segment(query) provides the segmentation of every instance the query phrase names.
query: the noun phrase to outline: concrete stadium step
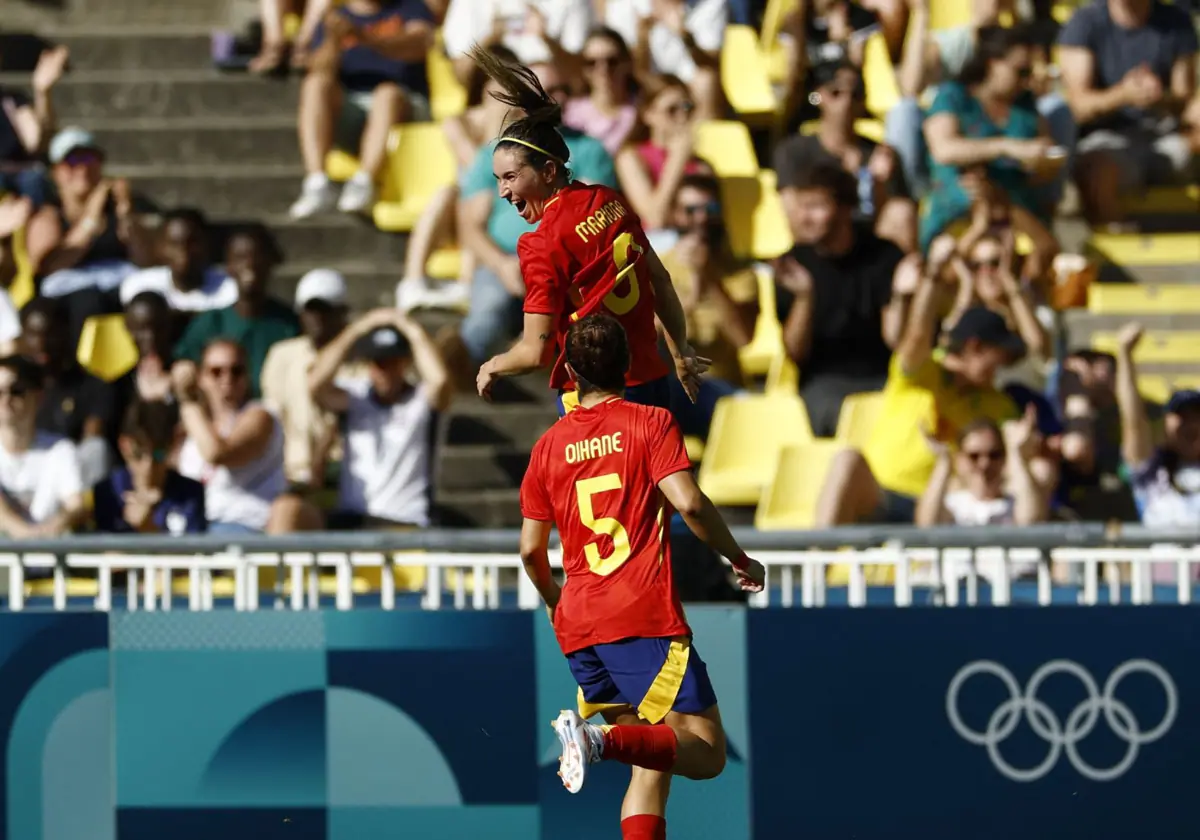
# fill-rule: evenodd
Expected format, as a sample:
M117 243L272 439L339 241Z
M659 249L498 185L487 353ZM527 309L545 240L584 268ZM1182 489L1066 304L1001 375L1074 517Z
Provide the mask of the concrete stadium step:
M296 115L299 85L296 80L261 79L244 75L225 75L212 70L159 72L146 76L131 72L88 72L68 75L55 90L55 103L61 125L143 118L215 117L222 118ZM0 74L0 83L27 89L28 74Z
M544 431L556 420L556 414L548 404L523 404L493 405L478 399L466 397L455 403L448 417L445 440L448 447L462 444L503 446L530 450Z
M519 488L501 490L471 491L443 491L439 489L435 494L435 505L442 520L441 525L448 527L507 528L520 526L522 522ZM518 550L514 542L513 551Z
M134 71L145 73L156 71L195 70L209 66L211 59L212 25L153 26L95 26L60 28L46 32L55 42L70 47L72 66L90 71Z
M367 262L401 266L404 247L404 237L379 231L366 221L339 214L324 216L301 222L292 221L286 214L262 218L246 212L243 216L221 218L214 221L214 226L221 232L249 221L262 221L273 233L287 261L316 264L344 260L358 263Z
M71 26L94 25L109 27L124 26L169 25L200 25L223 26L230 22L239 3L235 0L170 0L166 2L149 2L145 0L65 0L65 19Z
M284 214L299 194L304 173L302 166L282 164L270 165L176 166L150 164L145 166L129 165L110 167L108 171L111 176L128 178L136 189L148 195L161 207L188 206L202 207L210 217L240 217Z
M378 307L394 305L396 288L401 275L400 264L383 262L342 261L326 259L312 262L287 262L276 271L273 279L272 294L286 301L294 300L296 285L304 274L314 268L332 268L342 273L347 281L349 297L348 304L352 311L359 312Z
M89 121L86 126L95 133L113 164L143 165L157 163L193 166L220 166L224 164L277 164L300 165L301 161L296 133L296 121L294 113L258 118L237 117L229 118L194 117L167 119L138 119Z
M437 488L451 492L470 490L509 489L518 487L528 466L530 450L515 447L486 445L461 445L444 447L438 460L436 475Z
M1088 337L1095 332L1113 332L1119 330L1127 322L1135 320L1151 331L1193 331L1200 332L1200 315L1194 314L1140 315L1136 316L1117 314L1093 314L1085 310L1070 310L1064 314L1064 326L1073 339L1076 335ZM1200 288L1196 294L1200 297Z

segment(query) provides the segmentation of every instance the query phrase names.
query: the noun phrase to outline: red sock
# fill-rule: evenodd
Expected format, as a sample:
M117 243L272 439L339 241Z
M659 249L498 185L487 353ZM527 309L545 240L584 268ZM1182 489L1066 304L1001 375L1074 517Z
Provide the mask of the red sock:
M604 728L603 760L610 760L663 772L669 771L675 763L678 740L673 730L665 724L652 725L617 725Z
M666 822L664 817L642 814L629 817L623 820L621 824L622 832L622 840L666 840Z

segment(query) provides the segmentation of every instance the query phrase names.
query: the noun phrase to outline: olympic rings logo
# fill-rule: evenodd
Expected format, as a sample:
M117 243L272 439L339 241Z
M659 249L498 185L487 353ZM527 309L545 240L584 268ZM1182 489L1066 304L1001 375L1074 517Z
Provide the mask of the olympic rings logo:
M1019 782L1033 782L1047 775L1065 752L1072 766L1085 778L1098 782L1111 781L1125 774L1136 760L1140 747L1159 739L1169 731L1177 717L1178 699L1176 686L1169 673L1158 663L1144 659L1128 660L1117 667L1108 678L1101 693L1093 676L1077 662L1060 659L1044 663L1032 676L1023 693L1011 672L997 662L986 660L971 662L960 669L951 681L946 694L946 710L951 726L966 742L984 747L997 770L1009 779ZM964 724L959 711L959 693L965 683L976 675L992 675L999 679L1010 696L995 709L982 732ZM1167 704L1162 719L1152 728L1144 730L1128 705L1115 696L1120 683L1128 674L1146 673L1159 681ZM1114 734L1127 744L1123 757L1111 768L1092 767L1079 755L1078 744L1094 730L1101 713ZM1049 750L1042 762L1031 768L1015 768L1001 755L1000 746L1017 728L1023 715L1033 732L1049 744ZM1050 707L1036 696L1045 679L1057 674L1069 674L1081 682L1087 695L1068 715L1064 724Z

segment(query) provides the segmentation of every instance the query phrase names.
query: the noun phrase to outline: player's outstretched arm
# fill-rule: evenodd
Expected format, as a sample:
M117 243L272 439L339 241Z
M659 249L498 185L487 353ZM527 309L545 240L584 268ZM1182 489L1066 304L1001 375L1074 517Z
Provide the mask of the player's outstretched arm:
M494 357L482 366L477 378L477 388L481 397L488 398L494 381L499 377L523 375L549 365L552 360L554 323L554 316L538 313L525 313L522 335L509 350Z
M676 365L676 373L688 396L694 403L699 387L700 377L710 366L711 360L697 356L688 341L686 316L669 273L652 247L647 247L645 258L650 269L652 285L655 295L655 314L662 327Z
M763 589L765 581L765 571L762 565L746 555L729 529L720 513L699 487L689 471L683 470L667 476L657 485L672 506L679 512L691 531L708 546L727 559L733 566L745 591L757 592Z
M561 588L553 576L548 555L548 547L552 523L540 520L525 518L521 529L519 549L525 572L547 605L547 610L552 622L554 610L561 595Z

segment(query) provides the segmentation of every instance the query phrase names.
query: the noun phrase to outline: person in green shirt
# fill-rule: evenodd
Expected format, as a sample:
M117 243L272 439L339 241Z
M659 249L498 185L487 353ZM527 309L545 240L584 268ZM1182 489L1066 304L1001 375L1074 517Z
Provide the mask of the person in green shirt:
M226 338L244 348L249 369L252 400L261 396L260 376L268 350L276 343L300 335L298 319L291 307L268 294L269 281L274 268L281 262L279 250L267 229L260 224L237 229L229 238L226 250L226 270L238 283L239 299L233 306L199 313L192 319L175 349L175 359L199 362L205 346L215 338Z

